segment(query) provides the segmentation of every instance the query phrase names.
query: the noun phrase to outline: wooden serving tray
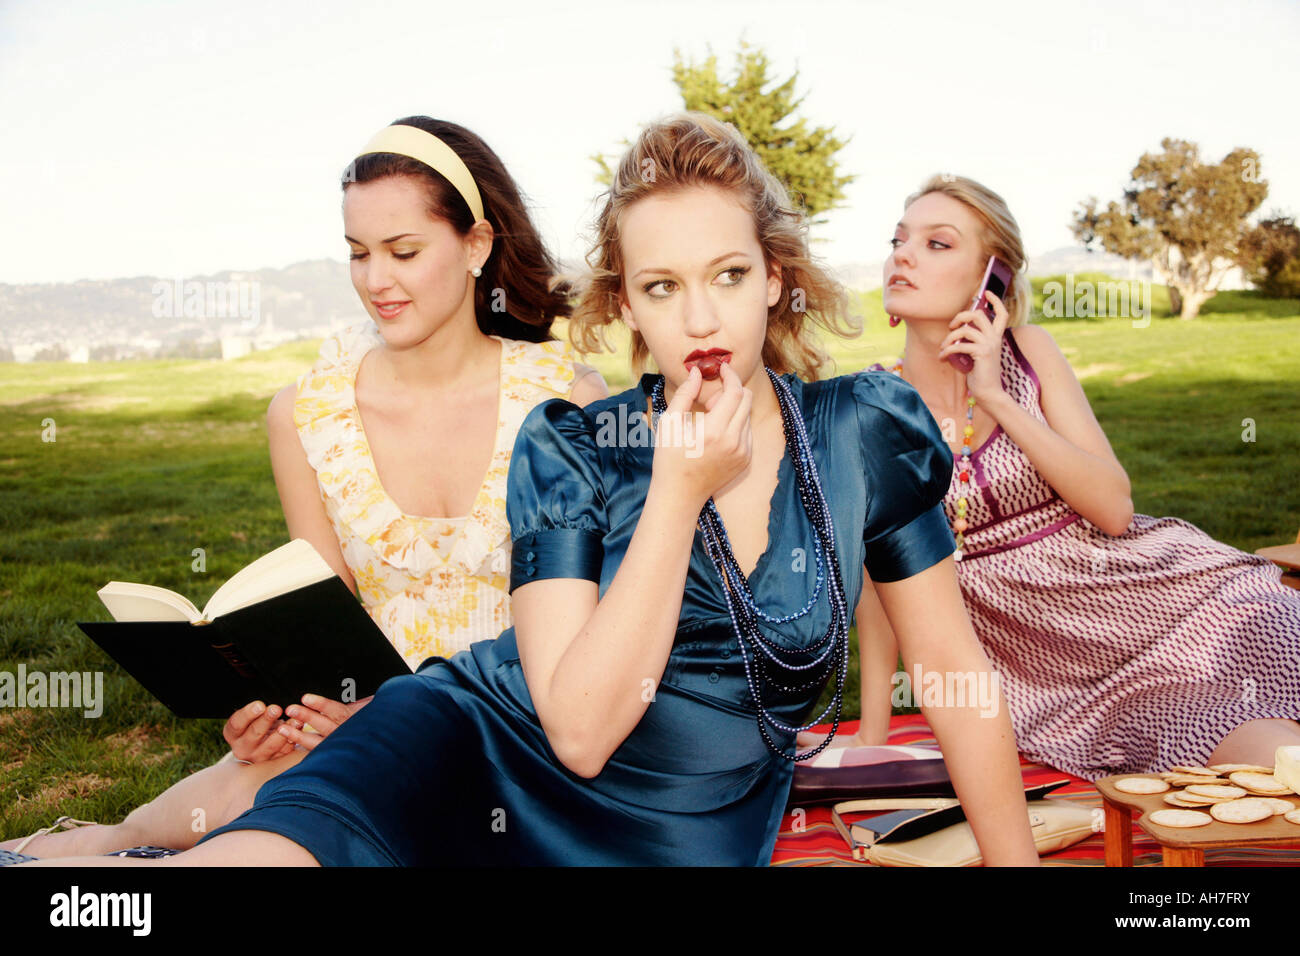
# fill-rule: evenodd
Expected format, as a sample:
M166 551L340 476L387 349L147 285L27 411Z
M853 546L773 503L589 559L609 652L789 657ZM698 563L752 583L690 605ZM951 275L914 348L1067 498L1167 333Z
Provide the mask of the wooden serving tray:
M1281 814L1249 824L1233 824L1215 820L1207 825L1191 828L1177 828L1164 826L1150 822L1149 813L1162 809L1180 809L1163 802L1167 793L1186 789L1178 786L1159 794L1130 794L1115 789L1114 783L1122 778L1145 777L1160 780L1160 774L1120 774L1097 780L1094 785L1108 803L1142 815L1136 820L1140 828L1163 846L1202 850L1208 848L1263 843L1300 843L1300 825L1289 822ZM1300 809L1300 796L1285 795L1280 798ZM1210 813L1207 806L1203 812Z

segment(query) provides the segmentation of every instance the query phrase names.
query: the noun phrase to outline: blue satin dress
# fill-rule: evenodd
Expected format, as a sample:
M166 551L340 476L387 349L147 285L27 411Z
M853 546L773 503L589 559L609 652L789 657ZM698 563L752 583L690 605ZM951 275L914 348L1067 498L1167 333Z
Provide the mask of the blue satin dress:
M325 865L634 864L765 865L770 861L792 778L792 765L764 744L722 588L697 529L673 651L644 717L595 778L581 779L557 761L536 718L520 662L513 628L450 659L431 658L416 674L389 680L372 701L293 768L262 786L250 811L206 837L238 829L268 830L299 843ZM940 504L949 484L952 456L914 388L887 372L866 372L816 383L785 376L802 411L835 531L837 556L850 609L861 591L864 564L876 582L911 577L952 554L954 542ZM539 405L520 427L508 480L508 511L513 539L512 588L549 577L596 580L602 597L614 579L637 524L649 485L653 452L643 422L653 376L644 376L639 386L583 409L558 398ZM790 614L807 604L815 585L813 538L788 450L780 465L769 517L769 544L748 581L759 603L772 617ZM785 625L764 625L766 635L790 648L805 648L824 635L831 614L824 592L811 612ZM790 725L803 721L818 693L774 694L763 703ZM773 738L793 753L793 736L772 730Z

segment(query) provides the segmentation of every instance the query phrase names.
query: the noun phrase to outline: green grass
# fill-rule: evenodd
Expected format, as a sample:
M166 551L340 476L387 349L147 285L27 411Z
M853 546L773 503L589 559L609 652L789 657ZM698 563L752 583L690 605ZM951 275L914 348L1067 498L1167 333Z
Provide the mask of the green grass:
M264 417L269 396L310 366L317 345L300 343L230 362L177 360L75 365L56 363L0 366L0 671L104 671L103 716L85 720L80 710L0 708L0 839L25 834L62 814L111 822L223 753L219 721L176 720L80 634L74 621L105 619L95 591L111 578L171 587L202 605L217 586L245 564L283 542L286 535L266 451ZM1136 329L1128 319L1042 320L1074 367L1133 485L1135 509L1144 514L1177 515L1244 551L1293 540L1300 521L1300 488L1295 469L1300 447L1300 300L1267 300L1253 293L1221 293L1193 323L1169 316L1167 295L1157 286L1150 326ZM887 327L878 292L855 297L855 309L866 318L863 337L829 346L842 374L898 355L904 331ZM633 382L623 354L594 357L615 392ZM856 677L846 694L847 714L857 716ZM55 442L41 441L46 418L55 420ZM1244 419L1253 419L1256 441L1242 442ZM192 570L196 547L205 551L206 572Z

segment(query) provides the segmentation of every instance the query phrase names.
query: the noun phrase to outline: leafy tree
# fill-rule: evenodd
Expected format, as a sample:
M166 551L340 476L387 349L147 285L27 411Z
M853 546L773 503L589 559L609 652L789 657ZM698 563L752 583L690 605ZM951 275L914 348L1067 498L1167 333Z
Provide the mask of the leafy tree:
M1243 236L1238 261L1252 282L1270 297L1300 297L1300 230L1292 218L1275 213L1272 217L1261 222Z
M1087 248L1097 241L1108 251L1124 257L1151 261L1158 276L1170 287L1171 303L1183 319L1194 318L1239 258L1241 244L1249 227L1245 219L1261 205L1268 193L1268 183L1259 177L1259 155L1251 149L1236 148L1216 164L1202 163L1195 143L1166 137L1161 144L1163 153L1145 153L1131 172L1131 181L1120 202L1111 201L1104 210L1098 210L1096 197L1089 198L1074 215L1071 231Z
M770 170L788 188L792 198L814 222L822 222L814 217L835 207L845 198L844 187L856 177L840 174L835 154L849 141L836 138L833 127L810 127L807 119L793 115L804 100L795 94L798 71L782 82L769 77L770 62L765 53L744 43L736 55L735 74L729 81L719 76L716 57L711 55L700 64L683 60L679 51L674 51L673 77L686 110L704 112L736 127ZM612 180L612 169L604 156L598 154L591 157L601 169L596 179L607 186Z

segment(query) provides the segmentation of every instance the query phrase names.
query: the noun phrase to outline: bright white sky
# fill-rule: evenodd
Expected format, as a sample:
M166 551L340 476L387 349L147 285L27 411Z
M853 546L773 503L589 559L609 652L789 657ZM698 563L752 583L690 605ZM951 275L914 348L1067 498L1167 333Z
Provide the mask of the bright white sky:
M183 276L344 256L337 175L374 131L402 115L425 113L469 125L497 150L534 203L543 233L560 256L581 257L597 191L589 154L613 151L645 121L682 105L669 75L674 47L699 60L712 50L728 70L741 38L768 51L780 78L797 68L806 117L853 139L841 154L843 169L858 176L843 207L815 232L832 263L881 260L905 196L933 171L968 174L1004 194L1018 218L1031 256L1070 243L1069 214L1088 195L1117 198L1136 159L1168 135L1191 139L1215 162L1238 144L1259 150L1271 193L1264 207L1300 215L1300 127L1288 113L1297 84L1300 5L1290 2L1108 2L1085 5L928 1L923 4L674 0L622 4L585 0L358 3L354 0L184 2L0 1L0 283L22 283L149 275Z

